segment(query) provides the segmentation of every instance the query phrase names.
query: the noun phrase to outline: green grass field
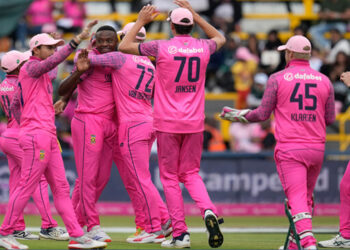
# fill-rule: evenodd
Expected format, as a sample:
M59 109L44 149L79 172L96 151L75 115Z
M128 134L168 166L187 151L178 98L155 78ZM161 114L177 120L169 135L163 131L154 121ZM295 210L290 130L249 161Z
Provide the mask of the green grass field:
M224 243L220 249L276 249L284 243L285 237L285 233L224 233ZM225 223L221 226L224 228L266 228L277 227L288 228L287 219L284 217L225 217ZM160 249L160 244L128 244L125 240L130 233L108 233L112 238L113 242L108 244L108 249ZM187 217L187 223L189 228L194 227L203 227L203 233L191 233L191 248L196 249L206 249L210 248L207 242L207 237L204 228L203 220L199 217ZM115 216L103 216L101 219L101 227L134 227L133 221L133 217ZM21 241L32 249L67 249L67 242L62 242L47 240L42 240L38 241ZM314 217L313 222L314 228L330 227L336 229L338 226L338 217ZM25 216L27 227L40 227L40 218L36 216ZM328 239L334 236L333 234L314 234L319 241ZM64 225L59 217L55 217L60 225Z

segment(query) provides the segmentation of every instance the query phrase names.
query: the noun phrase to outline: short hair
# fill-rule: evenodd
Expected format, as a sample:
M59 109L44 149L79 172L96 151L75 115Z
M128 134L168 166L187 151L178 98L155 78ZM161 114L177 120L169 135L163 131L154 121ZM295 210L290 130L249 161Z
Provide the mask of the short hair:
M141 32L139 32L135 35L139 37L145 37L145 34ZM123 39L126 35L125 34L121 34L120 36L120 40L124 40ZM135 38L139 40L141 40L137 38L137 37Z
M116 33L116 31L112 26L106 25L102 25L104 26L99 27L96 32L97 33L101 31L112 31Z
M307 53L301 53L293 52L293 58L295 59L310 60L311 56L311 54Z
M194 24L190 25L181 25L173 23L176 33L182 35L188 34L192 31L193 25ZM184 18L180 20L182 21L181 22L185 23L189 23L191 22L188 18Z

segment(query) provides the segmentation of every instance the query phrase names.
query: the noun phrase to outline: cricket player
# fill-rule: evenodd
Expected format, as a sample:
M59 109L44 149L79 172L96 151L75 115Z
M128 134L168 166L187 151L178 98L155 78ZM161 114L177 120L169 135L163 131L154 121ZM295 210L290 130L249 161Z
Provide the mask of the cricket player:
M21 69L19 76L19 91L16 97L19 102L14 101L11 107L11 112L20 124L19 143L23 151L23 158L21 170L21 178L17 187L10 198L5 217L0 229L0 245L7 249L28 249L28 246L19 243L11 236L18 220L22 214L23 210L31 196L37 187L42 175L44 174L51 188L53 194L55 206L62 218L70 237L68 248L79 248L83 249L102 248L106 247L106 243L102 242L98 242L86 237L76 218L69 195L69 185L66 179L62 157L57 140L55 122L55 115L52 100L52 85L48 72L50 71L67 58L77 47L82 40L88 38L91 29L98 21L93 21L77 36L59 50L55 51L58 45L63 45L63 40L56 40L47 34L43 33L35 36L30 40L30 48L33 55ZM22 109L18 108L18 103L22 106Z
M350 207L350 181L349 183L350 177L350 162L349 162L343 177L340 183L340 205L339 224L340 228L339 229L339 234L333 238L329 240L324 241L320 241L318 244L319 247L334 248L350 248L350 213L349 215ZM346 85L346 86L350 87L350 72L343 72L340 78Z
M87 226L88 236L91 238L99 241L110 242L111 238L100 228L100 222L96 204L104 188L108 182L111 172L113 153L113 147L116 136L116 119L115 106L112 89L111 67L91 67L85 72L81 72L77 82L74 77L60 84L59 95L65 95L69 92L71 88L77 86L78 90L78 103L71 125L72 137L78 177L72 199L79 202L74 204L76 215L81 226ZM96 35L95 47L91 53L97 55L113 51L115 51L118 41L116 31L110 26L102 26L96 31ZM78 200L75 196L79 196Z
M269 119L272 112L274 112L276 123L276 130L275 135L277 143L275 149L275 159L278 173L289 204L297 232L300 238L301 244L304 249L316 249L316 240L312 232L312 194L323 162L325 147L326 126L332 124L335 118L334 93L332 84L326 76L312 69L309 64L311 53L311 44L306 37L297 35L290 38L286 44L278 47L278 51L285 51L285 57L287 64L285 69L270 76L261 104L258 108L252 111L248 110L236 110L224 107L221 117L232 121L247 122L259 122ZM294 239L289 242L288 249L298 249Z
M2 134L0 138L0 147L7 157L10 173L9 181L10 195L11 196L16 188L21 177L21 167L23 155L23 152L19 145L18 139L19 125L16 121L11 113L10 108L14 94L17 92L18 86L18 76L20 69L29 58L31 54L30 50L24 53L14 50L7 53L2 57L1 64L2 69L7 73L6 77L0 85L0 100L1 106L8 120L7 129ZM68 240L69 235L59 228L57 222L53 219L50 208L48 189L48 185L45 177L43 175L37 188L34 192L32 196L34 202L42 218L42 222L40 236L44 238L59 240ZM17 223L13 235L16 239L37 240L40 237L29 232L25 231L25 222L22 214Z
M134 40L141 27L153 20L157 14L156 7L148 5L142 8L135 24L120 43L119 48L121 52L137 55L148 56L155 56L156 62L154 104L154 113L153 120L158 146L158 155L161 181L163 185L167 205L173 228L173 239L162 242L162 247L174 247L181 248L190 247L190 238L185 221L183 198L179 183L183 183L200 210L208 230L209 242L210 247L220 247L223 242L223 236L220 230L217 218L217 211L210 199L205 186L199 174L201 154L203 146L204 114L204 89L206 68L211 54L224 45L225 41L224 36L195 12L186 0L175 0L174 2L181 7L172 11L169 17L171 29L175 37L169 40L159 40L137 44ZM207 35L210 39L196 39L189 36L195 21Z
M118 143L116 146L115 154L121 154L122 159L116 162L118 167L118 162L123 162L123 166L118 168L124 183L128 190L132 189L132 186L136 186L138 194L135 196L134 192L128 192L136 211L139 206L141 206L145 220L145 233L126 239L131 243L158 243L165 240L165 234L170 234L170 230L169 216L165 205L151 179L151 175L149 171L149 159L151 148L155 138L153 126L152 106L151 101L153 94L155 68L151 61L146 57L132 55L119 52L114 52L96 56L94 55L89 55L91 66L107 66L113 68L112 76L114 99L116 105L118 116ZM143 26L137 33L135 40L142 42L146 37L146 31ZM121 32L121 38L123 38L135 23L130 23L125 26ZM136 197L141 205L135 205ZM167 225L167 228L162 228L162 225ZM169 231L164 233L163 229Z

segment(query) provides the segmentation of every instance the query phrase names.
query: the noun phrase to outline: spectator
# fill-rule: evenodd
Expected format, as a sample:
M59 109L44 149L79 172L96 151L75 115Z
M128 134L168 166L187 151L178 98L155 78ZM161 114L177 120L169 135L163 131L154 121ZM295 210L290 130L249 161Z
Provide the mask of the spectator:
M277 30L271 30L268 34L266 43L264 49L261 54L261 67L264 68L265 72L269 74L277 70L279 65L284 64L284 59L283 55L279 53L276 50L278 46L282 45L282 41L278 38L278 34Z
M295 27L293 31L294 35L299 35L306 36L307 30L306 26L304 25L300 25L296 27Z
M231 151L242 152L257 153L264 149L272 149L275 143L275 139L271 128L271 124L270 119L259 124L257 123L250 123L246 124L242 123L232 123L229 128L230 140L230 145Z
M250 53L254 55L255 56L260 59L261 53L259 45L259 41L256 36L255 34L249 34L247 41L247 48L249 49Z
M347 108L349 105L349 97L348 99L349 92L347 86L343 84L340 80L340 77L343 72L348 71L350 70L350 59L345 53L341 51L336 55L336 59L334 63L330 65L328 65L329 69L329 73L328 74L329 78L333 84L335 96L335 100L336 106L340 108L340 112L345 112Z
M332 29L336 29L345 34L346 30L347 22L350 18L350 0L321 0L320 5L321 3L321 8L319 14L318 12L318 17L321 22L319 24L315 25L310 28L310 33L312 37L313 42L322 50L328 50L331 48L331 44L324 36L324 34Z
M349 55L350 53L350 46L349 42L345 39L340 31L336 29L331 29L330 32L330 49L328 54L326 58L326 63L334 63L337 55L340 51L342 51L347 55Z
M32 4L30 6L27 12L28 35L34 35L40 33L50 33L55 31L56 29L55 23L53 18L54 4L49 0L34 0Z
M217 121L213 118L205 118L205 125L204 136L203 149L210 152L221 152L226 150L226 146L224 142L223 138L220 132L217 128Z
M63 5L63 9L64 17L59 20L58 20L57 24L58 28L62 30L66 33L67 32L76 33L80 32L81 28L83 27L84 21L86 17L86 13L85 4L81 2L78 0L66 0Z
M315 70L320 71L321 68L323 64L323 58L321 54L321 51L317 48L313 48L312 52L311 53L311 57L309 63L310 61L310 67Z
M236 109L243 109L247 107L247 102L246 104L247 97L253 84L253 78L257 68L258 62L258 58L250 53L246 47L239 47L236 53L236 57L237 61L231 68L234 78L235 89L237 92L238 96L236 104Z
M335 61L331 66L331 67L328 77L329 75L329 78L332 82L339 81L342 73L350 70L350 59L345 52L341 51L336 55Z
M236 58L235 57L236 51L240 44L240 40L238 36L232 35L234 36L226 36L226 42L222 49L223 58L223 62L219 65L219 68L216 72L216 82L217 86L221 88L222 90L230 92L234 91L234 83L233 76L231 70L231 66L236 62Z
M247 101L248 106L250 109L254 109L258 107L261 103L262 99L265 89L267 83L268 77L265 73L257 73L254 77L254 83L248 96Z
M240 25L239 23L242 16L241 11L241 3L240 3L235 0L222 0L218 5L211 4L212 7L214 5L214 12L212 16L213 23L217 26L219 27L219 29L226 33L228 33L232 31L240 31ZM210 2L214 2L216 1L212 1Z
M53 16L54 4L49 0L34 0L30 6L25 16L26 20L19 22L16 31L16 39L20 40L20 45L21 49L28 48L26 41L28 35L35 35L41 33L51 33L56 31L56 27Z

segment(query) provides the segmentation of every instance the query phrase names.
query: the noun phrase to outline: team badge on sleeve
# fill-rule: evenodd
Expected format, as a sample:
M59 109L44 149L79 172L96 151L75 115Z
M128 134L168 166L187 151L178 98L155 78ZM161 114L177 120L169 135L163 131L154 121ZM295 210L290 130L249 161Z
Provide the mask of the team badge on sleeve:
M40 160L44 160L45 156L45 151L44 150L40 150Z
M91 144L95 144L96 142L96 135L93 135L92 133L90 140Z

